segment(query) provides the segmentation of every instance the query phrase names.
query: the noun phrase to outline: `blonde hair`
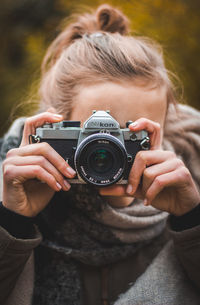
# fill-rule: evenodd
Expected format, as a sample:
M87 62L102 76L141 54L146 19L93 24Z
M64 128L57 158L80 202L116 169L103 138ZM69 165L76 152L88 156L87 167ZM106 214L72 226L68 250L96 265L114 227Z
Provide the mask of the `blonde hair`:
M145 38L129 36L129 22L126 16L120 11L108 5L102 5L92 14L86 14L78 17L77 21L67 26L52 43L47 51L46 55L42 64L42 77L40 89L39 91L42 103L46 109L46 107L52 106L60 113L64 114L65 118L68 118L73 106L73 101L82 86L108 81L115 82L136 82L140 81L144 84L151 84L156 87L165 85L168 103L175 103L173 91L173 87L164 64L162 52L161 48L149 39Z

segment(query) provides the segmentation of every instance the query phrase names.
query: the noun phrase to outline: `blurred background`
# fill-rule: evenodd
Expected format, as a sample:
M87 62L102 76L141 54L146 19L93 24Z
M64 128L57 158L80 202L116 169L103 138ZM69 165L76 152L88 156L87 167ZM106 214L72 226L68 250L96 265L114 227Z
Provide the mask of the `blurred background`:
M72 13L83 12L88 8L96 8L99 4L107 3L115 6L119 8L128 16L131 21L131 27L134 34L150 37L158 42L163 46L165 61L168 69L175 73L180 79L184 89L183 96L183 100L188 104L200 109L200 92L199 88L200 66L200 0L154 0L150 1L142 0L127 0L121 1L115 0L111 1L61 0L0 0L0 35L1 39L0 48L0 100L1 104L0 115L0 137L7 130L13 119L19 116L30 115L37 107L37 91L40 75L40 67L41 61L47 47L59 32L61 21Z

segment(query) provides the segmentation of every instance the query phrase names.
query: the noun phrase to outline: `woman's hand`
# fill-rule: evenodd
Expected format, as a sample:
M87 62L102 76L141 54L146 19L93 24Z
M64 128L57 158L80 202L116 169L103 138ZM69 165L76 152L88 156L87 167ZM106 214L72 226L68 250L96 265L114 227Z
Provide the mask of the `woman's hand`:
M130 130L137 132L138 131L144 129L148 131L150 138L151 146L151 150L138 152L135 159L129 175L129 179L128 186L116 185L106 188L100 189L100 194L107 196L117 196L121 197L122 206L127 205L122 203L131 201L124 201L123 197L129 196L143 199L145 205L151 205L158 209L163 210L175 215L182 215L186 213L196 206L200 201L200 195L189 171L181 160L173 152L167 151L163 151L161 148L161 134L159 124L146 119L140 119L129 126ZM114 205L114 200L112 200L112 205ZM119 198L118 201L117 206L119 206Z
M28 118L25 123L22 141L19 148L12 149L7 153L7 157L3 163L3 205L7 208L22 215L32 217L38 214L48 203L56 191L60 191L62 189L67 192L70 188L70 185L65 178L71 178L74 176L75 172L61 156L47 143L30 144L28 139L30 134L35 134L36 128L43 125L46 122L53 123L61 121L64 118L51 112L45 112L38 115Z

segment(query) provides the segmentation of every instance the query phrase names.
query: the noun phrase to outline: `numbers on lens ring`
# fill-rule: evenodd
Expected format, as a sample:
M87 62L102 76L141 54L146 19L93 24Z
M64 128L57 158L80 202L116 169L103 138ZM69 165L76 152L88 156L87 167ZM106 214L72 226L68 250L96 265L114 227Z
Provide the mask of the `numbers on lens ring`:
M92 177L89 177L89 181L96 183L97 183L97 180Z

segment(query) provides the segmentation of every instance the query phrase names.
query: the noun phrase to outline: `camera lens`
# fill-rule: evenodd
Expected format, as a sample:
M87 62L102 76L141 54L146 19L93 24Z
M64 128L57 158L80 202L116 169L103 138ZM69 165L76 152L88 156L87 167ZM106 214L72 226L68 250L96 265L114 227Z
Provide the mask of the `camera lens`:
M113 157L111 153L108 150L104 149L98 149L92 153L89 160L91 166L94 170L95 171L101 173L105 173L111 169L113 165Z
M99 186L106 186L111 185L119 181L122 176L127 165L127 154L125 148L121 142L115 137L109 134L98 133L89 136L82 141L78 147L75 154L75 163L76 169L79 175L82 179L88 183L93 184Z

